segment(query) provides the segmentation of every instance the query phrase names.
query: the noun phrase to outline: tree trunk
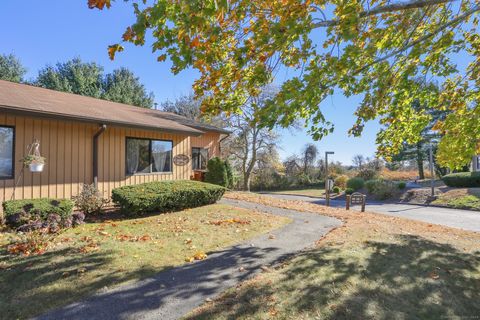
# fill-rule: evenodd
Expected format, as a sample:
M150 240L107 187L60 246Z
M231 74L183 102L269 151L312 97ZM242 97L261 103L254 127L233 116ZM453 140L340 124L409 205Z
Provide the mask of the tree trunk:
M250 192L250 174L251 173L245 172L243 182L243 188L245 191Z

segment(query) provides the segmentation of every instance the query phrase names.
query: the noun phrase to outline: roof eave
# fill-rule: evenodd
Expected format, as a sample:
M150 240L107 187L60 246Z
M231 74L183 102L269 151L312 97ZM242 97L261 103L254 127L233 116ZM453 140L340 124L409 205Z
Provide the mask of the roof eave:
M50 112L45 112L37 111L16 107L0 105L0 111L5 111L10 113L15 114L26 116L33 116L52 119L62 119L81 122L92 123L99 123L109 125L126 127L133 128L138 128L148 130L160 130L163 132L186 135L195 136L200 136L206 132L193 128L189 127L188 126L189 130L185 130L175 129L163 127L158 127L118 121L114 121L96 118L69 115L61 114Z

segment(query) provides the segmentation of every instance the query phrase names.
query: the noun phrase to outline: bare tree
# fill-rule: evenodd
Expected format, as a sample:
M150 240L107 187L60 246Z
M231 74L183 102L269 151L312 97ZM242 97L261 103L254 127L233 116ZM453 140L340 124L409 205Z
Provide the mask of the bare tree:
M283 163L284 168L285 166L285 174L290 177L297 175L302 169L300 165L298 163L299 161L297 156L295 155L290 155Z
M303 150L301 155L302 159L303 169L304 174L308 174L309 168L313 167L318 154L318 150L316 146L311 143L307 143L309 144L306 144Z
M200 101L195 99L193 93L190 94L182 96L178 98L174 101L170 101L168 100L164 102L160 105L162 111L175 113L176 114L181 115L189 119L194 120L201 120Z
M252 173L259 161L259 155L265 152L270 152L276 145L278 141L278 137L277 133L267 128L260 126L256 116L259 110L264 107L266 102L274 96L275 92L274 88L266 87L258 97L252 98L242 107L242 113L238 114L234 114L225 119L227 126L232 132L229 138L224 144L224 150L227 154L234 155L232 161L242 174L243 180L243 189L249 191L251 178Z
M360 169L363 167L366 162L366 160L364 156L360 154L356 154L352 159L352 162L354 166Z

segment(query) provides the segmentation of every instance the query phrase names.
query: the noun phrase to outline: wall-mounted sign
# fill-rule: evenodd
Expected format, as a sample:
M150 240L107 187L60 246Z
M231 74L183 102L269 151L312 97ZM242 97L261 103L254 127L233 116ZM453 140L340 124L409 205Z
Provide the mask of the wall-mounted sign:
M175 165L179 166L183 166L188 164L190 159L189 158L188 156L183 154L179 154L179 155L174 156L173 161Z

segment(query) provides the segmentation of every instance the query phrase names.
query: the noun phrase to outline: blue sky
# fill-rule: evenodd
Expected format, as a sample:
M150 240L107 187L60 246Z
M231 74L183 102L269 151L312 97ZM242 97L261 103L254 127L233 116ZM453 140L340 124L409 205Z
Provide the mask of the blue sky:
M125 51L117 55L115 61L109 61L107 54L107 46L119 40L126 26L134 22L131 5L122 1L116 1L110 10L101 11L87 9L86 0L59 0L41 1L31 0L29 1L3 1L0 5L0 53L5 54L14 53L28 69L26 79L35 77L40 69L47 65L77 57L85 61L95 61L104 67L107 73L122 66L130 69L138 76L148 89L154 93L157 102L178 97L191 91L191 86L196 75L195 71L187 71L175 76L170 73L169 63L158 63L148 44L143 47L127 46ZM298 154L306 143L311 142L315 143L321 152L328 150L336 152L332 159L349 165L354 154L374 155L375 149L375 135L379 128L378 123L369 123L361 138L348 137L347 131L355 120L353 113L359 102L359 98L347 98L337 94L325 101L322 107L327 118L335 124L335 132L321 141L313 142L305 131L281 130L280 157L284 158L294 153ZM288 75L283 74L276 82L282 82Z

